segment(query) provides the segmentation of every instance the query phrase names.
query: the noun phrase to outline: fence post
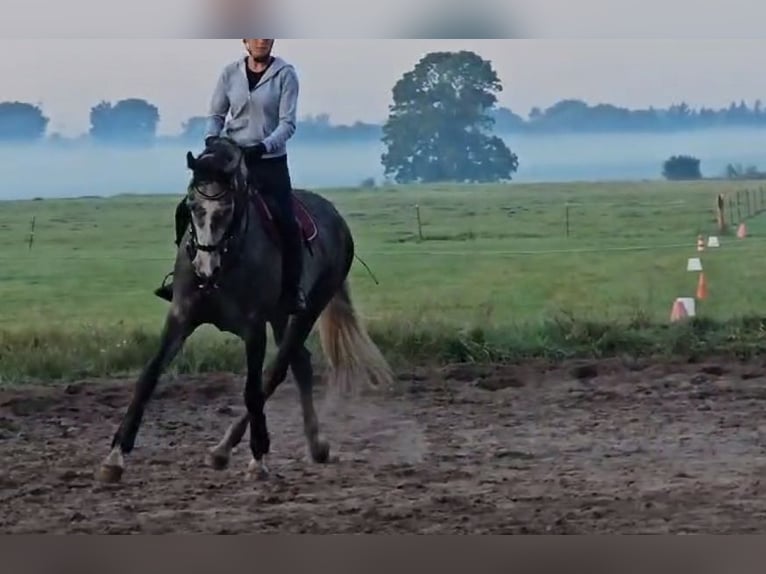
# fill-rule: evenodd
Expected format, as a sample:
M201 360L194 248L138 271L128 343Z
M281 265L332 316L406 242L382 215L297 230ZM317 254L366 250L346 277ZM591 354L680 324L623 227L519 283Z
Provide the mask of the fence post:
M724 199L723 194L719 193L717 197L717 202L716 217L719 233L723 235L726 231L726 222L724 206Z
M33 245L36 221L36 217L34 216L33 216L31 221L30 230L28 241L28 250L31 250Z
M737 196L737 206L738 222L742 221L741 200L741 190L737 190L736 194Z
M570 206L568 202L565 207L565 219L566 233L566 237L570 237Z
M419 204L415 205L417 223L418 229L418 233L419 241L423 241L422 225Z

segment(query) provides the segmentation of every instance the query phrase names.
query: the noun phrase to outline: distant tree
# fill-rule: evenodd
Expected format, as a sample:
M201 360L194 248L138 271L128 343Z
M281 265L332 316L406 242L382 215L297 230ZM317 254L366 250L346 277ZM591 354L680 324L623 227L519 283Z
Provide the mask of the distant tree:
M743 168L741 164L735 164L729 163L726 167L725 172L726 178L731 179L740 179L743 172Z
M0 141L15 142L25 142L38 141L44 137L49 121L40 108L32 104L14 101L15 102L0 102Z
M383 127L383 142L387 148L381 157L386 176L393 175L397 183L448 181L467 182L484 182L511 179L511 175L518 169L518 160L501 139L491 134L495 122L489 112L497 102L496 93L502 90L502 86L490 63L471 51L454 52L432 52L423 57L412 70L405 73L393 87L393 100L388 118Z
M159 120L159 112L157 107L143 99L131 98L119 101L115 104L102 101L91 109L90 116L90 136L95 140L121 143L146 144L155 139L157 127Z
M524 130L525 122L523 118L509 109L504 107L499 107L493 111L492 114L496 131L503 133L516 133Z
M189 141L202 142L204 139L204 135L206 130L207 118L202 116L194 116L185 121L182 126L181 138L185 141Z
M663 165L663 176L669 180L688 180L701 179L700 160L694 157L686 155L678 155L668 158Z
M295 140L309 142L379 140L381 136L381 129L379 125L371 124L358 121L350 125L331 124L329 114L324 113L314 116L310 115L306 116L299 121Z
M766 178L766 172L762 172L756 165L750 165L745 167L741 164L731 164L731 163L726 166L725 175L728 179L737 180L761 180Z

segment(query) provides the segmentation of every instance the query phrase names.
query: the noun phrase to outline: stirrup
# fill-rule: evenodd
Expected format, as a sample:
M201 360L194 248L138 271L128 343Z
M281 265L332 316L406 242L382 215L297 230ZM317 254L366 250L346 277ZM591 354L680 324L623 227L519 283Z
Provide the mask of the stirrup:
M163 289L166 287L166 283L168 278L174 275L174 272L172 271L168 273L167 273L163 279L161 283L161 286L157 289L159 290Z
M166 284L167 279L172 275L172 272L166 275L162 282L161 286L154 290L154 295L166 301L171 302L173 297L173 291L172 287Z

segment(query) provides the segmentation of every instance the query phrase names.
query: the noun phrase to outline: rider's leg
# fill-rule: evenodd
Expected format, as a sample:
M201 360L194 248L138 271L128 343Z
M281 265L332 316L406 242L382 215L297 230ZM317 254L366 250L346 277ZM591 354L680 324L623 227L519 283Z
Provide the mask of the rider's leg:
M176 236L175 241L176 246L180 246L181 241L191 220L191 216L185 198L178 203L175 212L175 232ZM172 296L173 290L172 281L161 286L154 291L155 295L167 301L172 301Z
M176 237L175 242L176 246L180 246L181 241L191 221L191 215L185 198L178 203L175 212L175 225Z
M293 208L291 180L286 155L276 158L265 158L253 161L250 170L254 177L253 185L270 197L275 208L274 216L282 238L282 257L283 263L282 286L282 295L283 303L288 313L294 314L305 309L305 297L300 284L303 267L303 249L301 233Z

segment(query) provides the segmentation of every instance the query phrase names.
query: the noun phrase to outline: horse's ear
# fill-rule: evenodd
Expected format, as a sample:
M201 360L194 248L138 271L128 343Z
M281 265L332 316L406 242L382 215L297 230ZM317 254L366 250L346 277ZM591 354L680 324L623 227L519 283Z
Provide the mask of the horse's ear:
M193 171L195 166L195 162L196 162L195 158L191 151L187 151L186 159L187 161L187 168Z

